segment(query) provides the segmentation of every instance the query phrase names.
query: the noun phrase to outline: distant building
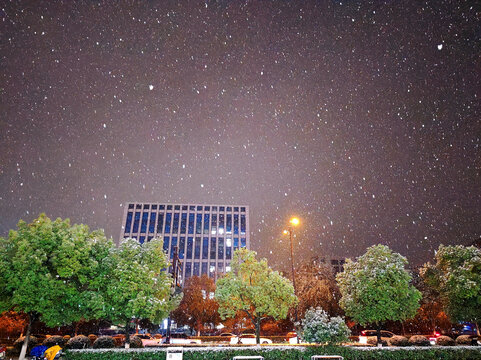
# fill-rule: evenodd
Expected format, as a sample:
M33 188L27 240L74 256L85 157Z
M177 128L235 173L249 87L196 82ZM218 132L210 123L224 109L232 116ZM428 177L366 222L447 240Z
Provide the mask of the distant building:
M179 257L183 263L182 280L194 275L198 276L206 274L215 280L224 273L230 271L233 250L244 247L250 249L249 226L249 207L244 205L219 205L185 204L145 203L128 203L125 208L123 218L120 239L132 237L142 243L156 237L162 237L164 241L164 249L170 259L173 259L174 247L178 247Z
M331 266L335 274L339 273L344 271L345 258L333 258L319 257L315 257L310 260L315 264L318 263L329 265Z

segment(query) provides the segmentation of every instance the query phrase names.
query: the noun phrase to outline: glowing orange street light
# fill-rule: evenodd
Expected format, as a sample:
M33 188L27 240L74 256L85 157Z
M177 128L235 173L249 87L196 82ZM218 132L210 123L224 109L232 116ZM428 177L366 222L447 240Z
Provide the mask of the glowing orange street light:
M294 217L292 218L291 218L289 222L294 226L296 226L300 224L300 222L299 218L295 217Z

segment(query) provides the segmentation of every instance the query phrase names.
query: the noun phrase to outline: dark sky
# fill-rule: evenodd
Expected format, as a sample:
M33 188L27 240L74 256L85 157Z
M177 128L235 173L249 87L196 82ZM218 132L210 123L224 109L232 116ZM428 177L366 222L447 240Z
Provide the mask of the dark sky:
M370 244L385 243L416 264L428 261L439 244L467 244L481 236L481 5L475 1L201 1L2 1L0 8L0 235L6 235L19 219L31 220L41 212L105 229L107 235L118 239L124 203L131 201L250 204L251 246L277 266L287 259L288 244L281 234L291 213L302 218L295 248L300 258L318 255L359 256Z

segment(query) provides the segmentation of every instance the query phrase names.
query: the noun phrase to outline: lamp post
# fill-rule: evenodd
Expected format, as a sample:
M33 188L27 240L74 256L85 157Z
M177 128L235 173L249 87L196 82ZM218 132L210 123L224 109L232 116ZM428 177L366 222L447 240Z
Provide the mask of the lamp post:
M294 290L295 295L296 295L296 291L295 272L293 254L293 227L298 226L300 222L299 218L295 217L294 217L290 219L288 229L283 232L285 235L289 234L290 244L290 252L291 262L292 278ZM297 305L294 310L295 320L296 324L298 321L298 316ZM297 340L299 344L299 337L297 337Z

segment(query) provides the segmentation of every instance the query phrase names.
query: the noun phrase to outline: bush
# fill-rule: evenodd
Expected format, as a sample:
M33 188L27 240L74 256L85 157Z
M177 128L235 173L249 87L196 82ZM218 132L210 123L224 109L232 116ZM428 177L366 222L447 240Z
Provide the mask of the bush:
M335 317L329 318L329 315L325 311L320 308L315 309L311 308L306 312L305 317L302 321L303 333L303 339L308 342L313 343L323 343L336 344L348 341L350 333L349 329L345 323L343 318L339 317Z
M454 346L455 344L455 342L451 337L447 336L439 336L436 340L436 344L440 346Z
M406 337L402 336L395 335L388 340L388 342L390 346L398 346L402 347L406 346L410 346L409 340Z
M430 346L431 344L428 338L422 335L414 335L410 337L409 342L411 345L416 346Z
M97 336L93 334L89 334L88 337L91 343L92 344L96 341L98 337Z
M125 336L121 335L115 335L117 336L113 336L113 338L115 342L115 346L118 347L122 347L124 345L125 341Z
M137 336L131 336L130 339L130 347L133 348L143 348L142 340Z
M266 360L310 360L312 355L340 355L345 359L370 360L479 360L481 356L481 349L474 347L458 347L442 348L438 347L412 348L387 348L383 349L373 348L362 348L338 346L306 346L283 348L269 346L258 348L249 347L240 349L227 347L207 348L191 348L183 354L183 360L222 360L231 359L235 356L246 356L261 355ZM159 348L147 349L134 349L76 350L72 351L68 350L64 356L64 360L150 360L155 359L166 360L166 349Z
M468 335L461 335L456 338L455 343L458 345L472 345L472 340L470 336Z
M97 349L104 348L102 349L109 348L113 348L115 347L115 343L114 339L110 336L101 336L97 338L93 344L93 348L96 349Z
M90 339L87 336L81 335L71 338L67 343L67 348L72 349L85 349L90 347L91 345Z
M19 338L14 342L14 344L13 345L16 352L20 352L25 338L24 336ZM38 345L38 340L35 336L31 336L30 335L27 349L28 353L34 346Z
M65 339L61 336L57 335L53 335L45 339L42 344L48 348L49 348L56 345L63 347L65 343Z
M367 344L370 345L377 345L377 338L376 336L372 336L367 338ZM382 336L381 341L382 346L387 346L388 344L388 343L385 337L383 337Z

